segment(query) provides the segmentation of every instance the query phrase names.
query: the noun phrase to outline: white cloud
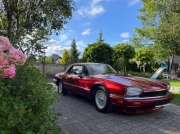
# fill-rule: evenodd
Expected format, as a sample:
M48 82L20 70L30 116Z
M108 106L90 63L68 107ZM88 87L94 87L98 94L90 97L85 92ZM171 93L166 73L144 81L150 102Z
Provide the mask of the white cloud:
M130 0L129 5L130 6L132 6L141 1L139 0Z
M92 0L91 4L87 7L81 7L78 11L79 15L84 16L91 16L91 17L104 13L105 11L104 7L98 4L103 0Z
M103 0L92 0L92 5L95 5L102 1Z
M123 43L128 43L130 41L128 40L124 40L120 41L112 42L113 45L117 45Z
M59 54L57 55L62 56L65 48L66 49L69 51L71 47L71 44L73 39L71 34L73 34L71 33L75 31L69 30L68 33L64 33L64 32L59 35L57 39L57 36L55 40L52 35L52 39L50 36L50 39L48 41L44 42L44 45L48 48L44 51L46 52L46 56L51 56L53 54ZM76 42L77 48L80 53L80 57L82 57L83 52L85 47L86 47L86 43L82 40L76 40ZM88 30L87 28L87 32L89 31L90 33L90 29Z
M47 56L51 56L53 54L59 54L57 55L62 56L65 48L66 49L69 51L70 50L70 46L68 47L62 47L61 45L55 46L56 45L51 45L50 47L49 45L45 51Z
M122 43L126 43L130 41L128 40L123 40Z
M51 39L45 42L42 43L46 46L48 46L52 44L53 45L57 45L59 42L57 40Z
M86 43L82 40L76 42L77 47L80 47L80 49L84 48L83 49L86 47Z
M47 56L51 56L53 54L59 54L57 55L62 56L65 48L66 49L69 51L71 47L72 40L70 38L69 40L69 35L65 34L63 34L58 36L62 37L59 40L51 39L43 43L47 48L45 49L46 55ZM80 53L80 57L82 57L82 56L84 49L86 46L85 42L83 40L77 41L76 39L76 42L77 48Z
M91 29L87 29L81 33L83 34L81 35L90 35L90 33Z
M128 38L129 36L129 32L125 32L119 35L123 38Z
M60 34L59 36L60 42L62 42L68 39L68 35L66 34Z

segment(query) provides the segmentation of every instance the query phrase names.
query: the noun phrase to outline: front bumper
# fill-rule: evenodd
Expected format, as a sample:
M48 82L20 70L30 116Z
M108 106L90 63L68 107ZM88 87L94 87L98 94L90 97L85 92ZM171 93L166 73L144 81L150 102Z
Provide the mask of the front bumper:
M122 111L128 113L144 113L153 111L164 107L165 106L169 105L172 99L174 99L174 95L170 92L168 92L165 96L149 97L125 97L111 94L110 97L111 103L112 101L113 108L117 110L118 111Z

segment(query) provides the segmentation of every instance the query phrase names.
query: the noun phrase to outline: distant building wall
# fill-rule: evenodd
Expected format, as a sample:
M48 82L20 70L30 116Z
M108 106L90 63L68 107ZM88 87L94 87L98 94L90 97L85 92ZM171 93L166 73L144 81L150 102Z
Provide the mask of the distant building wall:
M40 63L35 63L34 66L41 71L41 73L51 76L52 76L60 72L64 72L67 68L69 65L67 64L54 64L48 63L44 64Z

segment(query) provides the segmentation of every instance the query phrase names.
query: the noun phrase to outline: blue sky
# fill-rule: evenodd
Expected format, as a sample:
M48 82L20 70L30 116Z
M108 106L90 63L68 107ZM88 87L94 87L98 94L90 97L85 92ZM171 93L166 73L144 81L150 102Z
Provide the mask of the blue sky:
M46 55L57 54L62 56L64 49L70 49L71 43L73 39L75 39L78 50L81 54L80 58L81 57L85 47L89 44L96 42L99 37L100 30L102 30L103 36L102 36L105 42L112 46L116 45L123 42L128 42L133 33L133 27L141 27L140 22L137 17L138 13L138 9L143 5L139 0L75 0L77 10L73 13L72 17L64 27L64 31L63 29L57 37L55 34L51 34L49 41L45 43L48 47L46 50Z

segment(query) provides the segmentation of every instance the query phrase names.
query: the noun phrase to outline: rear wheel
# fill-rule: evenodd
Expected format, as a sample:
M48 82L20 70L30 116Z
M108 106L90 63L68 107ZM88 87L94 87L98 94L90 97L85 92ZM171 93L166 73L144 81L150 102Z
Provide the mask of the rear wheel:
M67 90L64 88L63 83L61 80L59 80L58 85L58 93L63 93L61 94L66 95L67 94Z
M104 113L107 112L113 111L112 110L111 103L109 99L109 94L107 90L102 86L101 86L97 87L97 88L94 95L94 102L97 110Z

